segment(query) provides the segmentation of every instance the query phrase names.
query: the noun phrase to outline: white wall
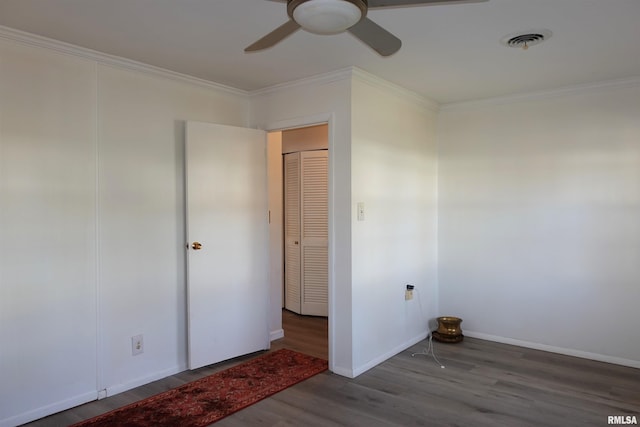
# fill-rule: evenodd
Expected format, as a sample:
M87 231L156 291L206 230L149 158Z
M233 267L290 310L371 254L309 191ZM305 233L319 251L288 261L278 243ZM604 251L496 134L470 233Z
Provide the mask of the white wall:
M112 394L186 369L186 317L184 201L184 121L189 120L243 126L248 112L246 98L137 72L101 65L98 70L99 152L99 181L100 271L99 293L103 364L103 385ZM131 336L144 334L144 354L131 357Z
M36 409L47 407L50 413L96 397L96 200L95 189L96 127L95 64L88 61L0 41L0 425L15 425L37 416Z
M612 85L535 97L453 106L442 111L439 122L440 313L464 318L462 329L466 334L640 367L640 342L636 328L640 323L640 221L640 84Z
M350 69L258 92L251 98L251 124L259 128L280 129L325 121L330 117L329 130L330 240L330 323L330 370L345 376L356 376L426 336L428 318L437 315L436 151L435 136L436 109L433 104L360 70ZM367 220L363 223L356 222L356 204L359 200L367 203ZM415 284L418 298L407 303L404 299L404 290L407 283Z
M351 217L352 223L352 282L354 375L359 374L426 337L428 330L428 320L437 315L437 171L435 128L437 110L434 105L398 88L387 86L384 82L358 71L353 81L352 96L352 185ZM365 221L357 221L357 202L365 203ZM415 286L414 300L405 301L405 291L407 283Z
M348 376L352 375L351 322L351 209L350 186L345 184L350 182L351 157L350 152L350 109L351 71L335 73L255 93L251 99L251 125L260 128L270 130L289 128L329 121L329 183L330 189L329 212L329 250L330 254L329 297L334 303L330 304L329 323L329 354L330 370ZM272 304L272 310L281 309ZM277 300L274 294L272 301Z
M185 369L186 353L186 323L184 237L183 124L186 119L242 126L248 124L248 97L242 93L152 71L146 72L105 65L91 58L96 55L80 50L66 54L2 39L0 51L0 426L16 425L96 398L101 388L112 394ZM144 334L144 355L131 356L131 335Z

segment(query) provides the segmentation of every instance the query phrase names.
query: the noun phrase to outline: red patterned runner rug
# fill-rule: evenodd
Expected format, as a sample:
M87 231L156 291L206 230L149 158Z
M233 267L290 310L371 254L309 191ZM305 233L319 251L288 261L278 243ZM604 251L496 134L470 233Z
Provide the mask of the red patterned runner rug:
M96 427L111 426L129 427L174 426L187 427L206 426L250 405L326 370L327 361L286 349L268 353L241 364L129 405L85 421L73 425L73 427Z

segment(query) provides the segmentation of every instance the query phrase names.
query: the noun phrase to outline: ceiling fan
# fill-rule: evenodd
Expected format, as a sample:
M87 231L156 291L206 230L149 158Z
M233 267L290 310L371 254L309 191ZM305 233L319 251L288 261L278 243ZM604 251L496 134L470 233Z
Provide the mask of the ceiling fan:
M402 44L401 40L371 20L367 16L368 9L373 8L425 5L438 3L443 4L470 3L489 0L270 0L287 4L287 13L290 20L246 48L245 52L257 51L271 47L301 28L315 34L336 34L347 31L366 44L383 56L388 56L398 51Z

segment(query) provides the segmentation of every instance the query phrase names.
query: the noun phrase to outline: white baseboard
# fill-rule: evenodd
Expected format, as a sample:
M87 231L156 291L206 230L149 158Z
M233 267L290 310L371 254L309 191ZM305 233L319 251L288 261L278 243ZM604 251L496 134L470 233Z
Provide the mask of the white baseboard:
M636 368L640 368L640 361L638 361L611 356L554 346L525 341L465 330L464 335L468 337L476 338L485 340L539 350L555 353L592 360L625 366Z
M332 373L348 378L355 378L355 375L353 374L353 370L346 368L333 366L330 369Z
M282 329L278 329L280 330L271 331L270 334L270 341L273 341L284 337L284 330Z
M391 350L375 358L364 364L354 368L352 372L352 376L347 375L342 375L352 378L354 378L360 375L370 369L401 352L423 340L427 338L429 331L420 334L412 338L397 346ZM334 372L341 375L339 372Z
M157 372L147 376L138 378L132 381L123 384L119 384L107 387L106 388L106 396L109 397L132 389L167 377L187 370L187 365L180 365L167 370Z
M17 415L4 419L0 420L0 427L12 427L33 421L55 413L63 411L68 409L97 399L97 391L92 391L48 405Z

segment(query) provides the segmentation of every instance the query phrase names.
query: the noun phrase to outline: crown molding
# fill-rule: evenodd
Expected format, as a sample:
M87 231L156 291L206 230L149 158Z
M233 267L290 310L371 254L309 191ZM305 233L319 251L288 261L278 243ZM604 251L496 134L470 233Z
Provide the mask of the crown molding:
M316 87L333 82L354 79L384 90L390 91L399 96L424 108L434 111L439 111L439 104L429 99L407 89L382 78L374 75L355 66L345 68L296 80L279 84L256 90L249 92L252 97L270 94L301 87Z
M602 81L591 83L574 85L548 90L529 92L491 98L442 104L440 110L443 111L454 111L472 109L503 105L537 100L541 100L577 94L581 94L611 89L628 88L636 87L640 86L640 77L631 77L631 78Z
M342 69L295 80L270 86L263 88L254 90L249 92L250 97L254 97L272 94L274 93L301 87L310 87L319 86L338 81L348 80L352 74L352 67Z
M355 78L360 81L380 89L390 91L399 96L422 107L435 112L439 111L440 105L436 102L428 98L382 78L368 72L357 67L352 67L354 79Z
M7 40L35 47L51 50L56 52L81 58L96 62L101 64L140 72L185 83L196 85L205 88L223 92L242 97L248 97L249 93L246 91L184 74L168 70L151 65L82 47L57 40L41 36L4 26L0 26L0 40Z

